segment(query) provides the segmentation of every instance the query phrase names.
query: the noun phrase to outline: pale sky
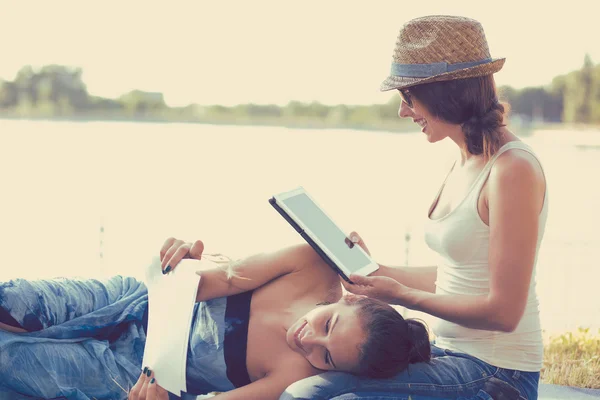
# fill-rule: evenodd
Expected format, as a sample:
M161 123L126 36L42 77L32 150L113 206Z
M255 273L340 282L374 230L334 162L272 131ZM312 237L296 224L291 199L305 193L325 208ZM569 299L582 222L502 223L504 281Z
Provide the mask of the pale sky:
M600 62L599 0L571 0L552 4L548 1L530 0L477 1L465 0L394 1L390 0L309 0L297 1L275 0L199 1L56 0L50 1L0 0L2 20L0 27L1 48L0 77L11 81L22 66L30 64L36 67L51 63L82 67L89 93L107 97L116 97L132 89L163 92L169 105L185 105L190 103L231 105L248 102L286 104L289 100L318 101L327 104L365 104L386 102L391 94L378 92L379 84L388 74L395 39L402 24L411 18L433 14L461 15L477 19L483 24L493 57L507 57L506 65L496 76L498 85L507 84L517 88L548 84L553 77L581 67L585 52L589 53L596 64Z

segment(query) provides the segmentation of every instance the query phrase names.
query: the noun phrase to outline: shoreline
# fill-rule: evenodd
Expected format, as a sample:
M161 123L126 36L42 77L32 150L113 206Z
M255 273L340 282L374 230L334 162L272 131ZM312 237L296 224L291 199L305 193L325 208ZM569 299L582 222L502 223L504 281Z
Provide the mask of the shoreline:
M394 120L381 119L374 123L354 124L333 123L320 120L296 120L282 121L278 119L270 119L242 120L238 121L230 120L175 119L156 117L135 117L117 116L111 117L106 115L100 116L87 115L81 116L50 117L41 115L24 116L0 114L0 120L6 120L13 121L91 123L95 122L118 123L165 124L204 125L227 126L276 127L304 130L348 130L382 132L401 134L406 133L413 133L416 129L411 121L398 119ZM561 131L594 132L600 132L600 125L569 123L556 123L544 122L520 123L518 118L507 123L519 136L525 137L530 136L535 131L547 131L556 134Z

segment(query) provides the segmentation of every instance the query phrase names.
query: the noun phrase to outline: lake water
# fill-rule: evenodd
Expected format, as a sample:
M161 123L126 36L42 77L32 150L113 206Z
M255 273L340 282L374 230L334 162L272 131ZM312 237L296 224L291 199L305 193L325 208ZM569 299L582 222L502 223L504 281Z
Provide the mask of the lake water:
M404 134L343 130L305 130L276 127L258 127L98 122L63 122L0 120L0 180L2 193L0 211L0 244L3 258L0 279L66 276L102 277L118 273L137 276L169 235L190 240L202 238L208 251L221 252L236 258L301 242L301 238L281 218L266 201L275 193L303 185L345 231L359 231L378 262L391 265L434 265L435 257L422 242L422 221L456 153L453 143L428 144L422 133ZM534 147L544 165L550 192L550 213L538 263L538 287L543 327L548 332L557 332L582 326L600 329L600 303L597 292L600 281L600 266L598 259L600 216L600 131L539 131L523 139Z

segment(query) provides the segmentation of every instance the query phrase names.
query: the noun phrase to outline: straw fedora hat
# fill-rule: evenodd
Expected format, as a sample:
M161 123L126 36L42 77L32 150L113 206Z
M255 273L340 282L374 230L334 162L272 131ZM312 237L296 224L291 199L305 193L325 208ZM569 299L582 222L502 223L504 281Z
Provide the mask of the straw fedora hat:
M499 71L504 64L506 58L491 58L483 27L478 21L469 18L456 16L439 16L435 15L417 18L409 21L400 30L394 50L390 76L381 84L381 91L404 88L421 84L489 75Z

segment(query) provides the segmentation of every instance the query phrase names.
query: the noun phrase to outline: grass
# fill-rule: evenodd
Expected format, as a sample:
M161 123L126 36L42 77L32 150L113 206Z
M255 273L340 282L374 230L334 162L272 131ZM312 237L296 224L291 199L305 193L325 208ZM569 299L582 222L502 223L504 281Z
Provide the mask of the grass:
M541 372L541 382L549 384L565 385L586 388L600 388L600 329L596 336L587 329L580 328L577 332L569 332L556 337L551 337L545 345L544 350L544 365Z

